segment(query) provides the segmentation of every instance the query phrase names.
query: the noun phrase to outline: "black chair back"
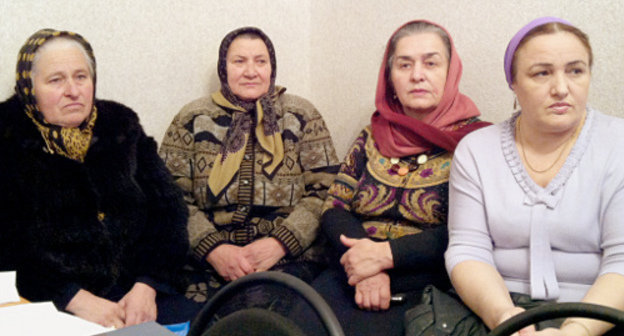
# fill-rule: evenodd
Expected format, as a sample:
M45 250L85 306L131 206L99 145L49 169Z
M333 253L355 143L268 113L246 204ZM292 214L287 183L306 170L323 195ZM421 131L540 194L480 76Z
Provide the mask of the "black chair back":
M306 301L315 311L323 323L326 330L330 336L344 336L344 333L333 311L325 301L313 288L303 281L291 275L281 272L270 271L254 273L238 279L226 285L213 296L200 311L192 323L188 335L190 336L235 335L247 336L260 335L273 335L296 336L305 335L295 323L285 317L270 311L255 308L245 309L227 316L216 323L208 329L207 328L211 320L222 304L243 288L263 283L272 283L280 285L294 291Z
M557 303L541 306L528 310L509 319L490 332L487 336L508 336L525 327L539 322L557 318L574 317L583 317L601 320L615 324L617 326L624 326L624 312L616 309L600 305L575 302L577 303Z

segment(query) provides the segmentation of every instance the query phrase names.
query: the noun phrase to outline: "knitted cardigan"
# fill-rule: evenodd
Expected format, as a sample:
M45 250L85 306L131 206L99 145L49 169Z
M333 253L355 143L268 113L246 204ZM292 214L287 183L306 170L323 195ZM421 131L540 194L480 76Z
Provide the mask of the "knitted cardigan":
M205 257L216 247L223 243L243 245L265 237L274 237L286 248L287 254L278 264L296 261L324 262L324 249L318 244L313 244L319 231L320 210L327 191L339 167L337 158L329 132L320 114L310 102L298 96L282 93L277 100L274 107L284 144L284 160L272 176L266 176L261 168L263 151L255 138L249 142L242 168L227 186L221 197L216 200L208 199L207 182L212 170L212 164L220 150L230 124L232 112L218 105L209 97L200 98L186 105L174 119L166 133L159 152L177 183L183 188L190 213L188 228L190 241L196 260L205 264ZM241 223L236 223L237 216L243 217Z
M179 266L183 265L188 249L186 225L188 214L182 196L157 153L155 141L143 132L136 114L128 108L115 102L95 100L98 115L91 144L83 164L61 156L47 153L44 141L33 123L27 117L18 98L14 96L0 104L0 215L0 269L17 269L17 286L21 295L32 301L51 300L62 310L80 288L105 298L112 286L129 289L135 282L140 281L157 288L169 280Z

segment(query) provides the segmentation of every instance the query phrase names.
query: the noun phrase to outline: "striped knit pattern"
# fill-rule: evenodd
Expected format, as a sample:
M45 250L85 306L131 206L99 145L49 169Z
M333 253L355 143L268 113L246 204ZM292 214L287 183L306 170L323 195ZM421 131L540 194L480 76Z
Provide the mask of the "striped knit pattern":
M254 178L253 174L254 152L253 140L254 138L252 133L250 141L247 144L245 151L245 156L241 164L239 172L239 181L238 196L239 204L233 216L232 223L236 225L245 223L246 218L250 211L253 198L253 184ZM236 241L245 242L249 241L249 237L254 233L249 232L246 236L241 239L236 239Z

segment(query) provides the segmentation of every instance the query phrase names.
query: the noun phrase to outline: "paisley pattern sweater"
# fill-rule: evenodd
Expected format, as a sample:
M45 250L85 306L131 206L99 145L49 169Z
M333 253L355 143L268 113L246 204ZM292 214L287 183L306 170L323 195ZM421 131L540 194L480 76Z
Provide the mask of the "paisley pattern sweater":
M338 255L347 251L339 240L340 233L355 238L369 237L374 240L390 242L395 267L390 272L393 290L407 290L419 288L427 284L432 283L442 286L446 285L447 279L443 265L443 255L448 241L446 225L448 205L448 182L452 153L438 149L423 153L427 158L426 162L421 154L402 158L397 162L381 155L375 143L369 126L362 131L350 149L336 179L330 188L323 210L322 226Z

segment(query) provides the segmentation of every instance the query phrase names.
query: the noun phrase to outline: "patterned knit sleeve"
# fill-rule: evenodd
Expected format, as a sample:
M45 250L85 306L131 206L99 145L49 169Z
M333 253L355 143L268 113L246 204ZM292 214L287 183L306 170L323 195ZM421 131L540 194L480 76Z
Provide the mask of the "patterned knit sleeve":
M225 241L214 225L208 218L194 195L193 173L195 166L194 154L195 148L195 139L193 129L193 121L192 112L187 106L176 116L168 128L163 139L159 152L166 166L171 173L176 184L182 189L189 212L189 218L187 227L190 244L193 251L193 256L200 262L204 261L209 252Z
M296 257L305 251L317 237L319 229L319 219L321 212L321 208L329 187L339 167L339 163L329 131L319 112L308 102L302 99L299 103L305 112L304 118L303 137L299 143L300 148L299 157L305 185L305 192L303 197L298 201L293 210L283 222L269 234L279 240L286 248L291 256Z

